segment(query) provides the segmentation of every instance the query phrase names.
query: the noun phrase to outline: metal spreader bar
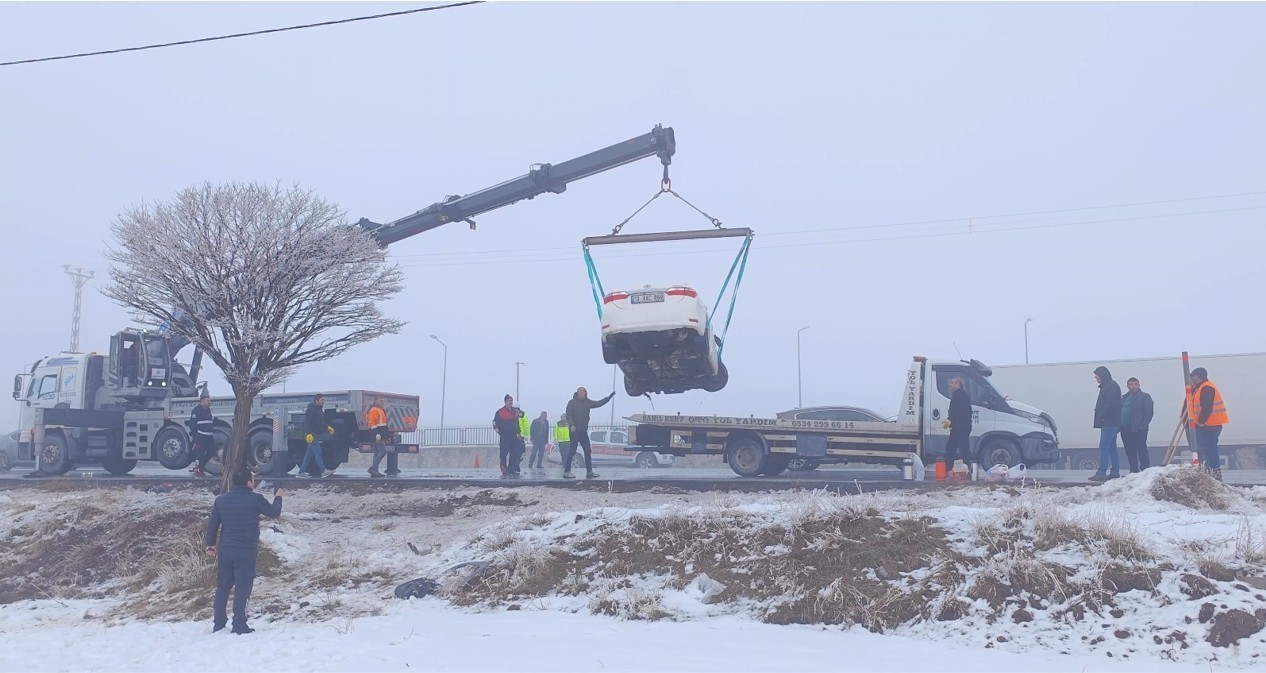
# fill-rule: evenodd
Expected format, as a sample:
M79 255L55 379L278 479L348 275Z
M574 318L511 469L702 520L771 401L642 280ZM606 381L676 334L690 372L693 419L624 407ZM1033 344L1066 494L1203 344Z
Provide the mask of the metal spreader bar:
M708 239L738 237L751 237L753 233L751 228L722 228L698 230L674 231L653 233L623 234L588 237L582 240L583 246L591 246L615 244L655 242L701 239Z

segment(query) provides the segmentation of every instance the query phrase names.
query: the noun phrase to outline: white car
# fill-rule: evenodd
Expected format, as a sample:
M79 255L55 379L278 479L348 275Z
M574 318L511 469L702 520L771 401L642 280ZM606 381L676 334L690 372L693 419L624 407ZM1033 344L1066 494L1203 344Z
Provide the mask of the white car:
M673 394L695 389L718 392L728 383L728 372L719 358L720 339L714 335L708 320L708 310L694 289L685 285L647 286L640 289L613 291L604 296L601 330L603 355L606 363L619 365L624 374L626 393L633 397L652 392Z

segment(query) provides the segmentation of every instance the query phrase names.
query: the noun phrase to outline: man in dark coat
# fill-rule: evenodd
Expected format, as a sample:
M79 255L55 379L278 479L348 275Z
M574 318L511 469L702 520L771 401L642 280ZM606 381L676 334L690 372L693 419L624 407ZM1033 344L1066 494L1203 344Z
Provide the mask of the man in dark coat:
M501 474L503 478L518 476L517 466L514 455L517 451L519 434L518 411L513 405L513 396L506 394L504 398L504 405L494 413L494 426L499 438L499 450Z
M571 461L577 445L581 446L584 451L587 479L592 479L598 476L592 469L592 447L588 433L588 428L591 410L602 406L609 402L614 396L614 392L599 401L590 400L587 396L587 388L579 387L566 407L566 416L569 420L570 426L571 440L567 454L563 456L564 478L575 478L571 471Z
M1154 415L1154 405L1152 397L1141 390L1139 379L1131 377L1127 382L1128 391L1122 398L1121 440L1132 473L1148 469L1151 465L1147 445L1147 438L1149 427Z
M949 382L951 395L945 427L950 428L950 434L946 447L946 470L953 470L956 458L956 452L960 456L970 473L973 460L971 456L970 438L972 427L972 409L969 395L964 388L962 378L954 377Z
M1101 430L1099 466L1095 474L1090 477L1090 481L1100 482L1119 477L1119 456L1116 444L1116 440L1122 421L1122 395L1119 385L1113 379L1107 367L1101 366L1094 370L1095 379L1099 385L1099 392L1094 412L1094 427Z
M246 468L242 468L233 474L231 491L218 496L214 502L205 538L206 553L217 558L217 586L213 604L213 632L222 630L227 624L227 602L230 588L234 594L232 634L246 634L254 631L247 623L246 606L253 587L258 551L260 515L275 519L281 514L283 493L280 488L275 489L273 503L269 503L264 495L254 492L254 475Z
M532 451L529 457L529 467L542 468L547 445L550 439L550 425L547 412L542 411L538 418L532 421L530 428L530 437L532 444Z

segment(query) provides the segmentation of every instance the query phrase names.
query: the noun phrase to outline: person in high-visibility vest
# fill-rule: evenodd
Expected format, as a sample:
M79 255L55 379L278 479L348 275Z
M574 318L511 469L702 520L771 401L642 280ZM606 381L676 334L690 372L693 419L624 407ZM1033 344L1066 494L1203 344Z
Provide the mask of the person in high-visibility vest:
M526 441L530 433L530 422L527 417L525 412L520 408L516 408L518 415L518 432L517 447L514 462L516 473L520 473L522 460L526 451Z
M1219 389L1208 380L1207 369L1200 367L1191 371L1190 380L1192 392L1188 400L1188 418L1195 424L1196 448L1201 461L1216 479L1222 480L1221 464L1218 443L1222 428L1230 421Z
M560 417L558 422L554 429L554 438L560 461L571 458L570 451L570 433L569 420L564 412ZM564 464L564 469L569 471L570 465Z

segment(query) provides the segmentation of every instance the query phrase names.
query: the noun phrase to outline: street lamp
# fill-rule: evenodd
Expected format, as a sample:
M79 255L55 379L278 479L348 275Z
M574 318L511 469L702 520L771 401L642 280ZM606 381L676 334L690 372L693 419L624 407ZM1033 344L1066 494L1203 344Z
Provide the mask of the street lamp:
M803 404L802 391L801 355L801 333L809 328L809 326L804 326L797 331L797 366L798 388L798 403L797 408L802 408Z
M429 336L444 348L443 363L442 388L440 430L443 430L445 425L444 417L446 397L446 381L447 359L447 347L445 343L439 339L435 334Z
M1029 364L1028 330L1027 325L1035 320L1031 318L1027 318L1024 324L1024 333L1025 355L1025 361L1026 365Z
M516 378L515 399L519 404L520 410L522 407L522 403L519 396L520 379L519 368L525 365L525 363L516 361L515 363L516 371Z

